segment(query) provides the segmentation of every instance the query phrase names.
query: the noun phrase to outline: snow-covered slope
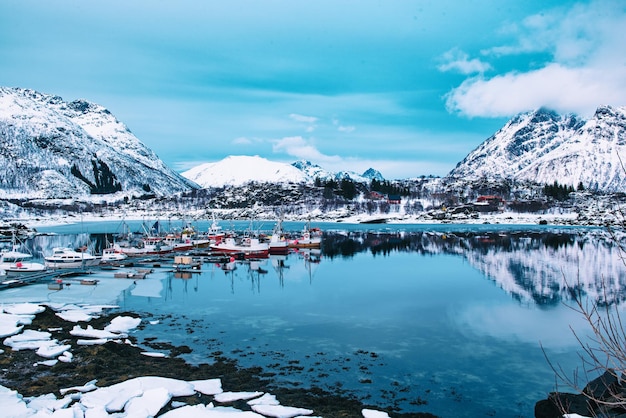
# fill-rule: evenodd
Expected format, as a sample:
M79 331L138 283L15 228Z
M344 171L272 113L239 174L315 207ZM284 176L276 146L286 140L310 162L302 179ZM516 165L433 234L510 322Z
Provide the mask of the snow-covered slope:
M304 160L289 164L271 161L258 156L230 156L218 162L202 164L182 173L183 176L203 187L220 187L228 185L236 186L251 182L264 183L313 183L317 178L322 181L348 179L358 182L370 182L374 177L378 180L384 180L379 172L370 168L362 175L347 171L333 173L325 170L320 166Z
M296 168L305 174L308 178L313 180L317 178L323 181L328 181L334 179L334 173L328 171L324 169L320 166L309 161L305 160L299 160L291 164Z
M293 183L308 182L309 178L302 172L289 164L270 161L264 158L257 156L230 156L222 160L214 163L206 163L195 167L181 174L202 187L219 187L227 185L242 185L252 181L259 182L282 183L295 182Z
M197 186L170 169L148 148L144 145L104 107L84 100L65 102L62 98L26 89L0 87L0 196L19 198L73 198L116 193L127 195L140 195L153 192L158 195L171 195Z
M626 158L626 107L614 108L606 106L598 108L594 116L586 121L573 115L563 116L545 109L521 114L510 120L504 127L473 151L450 172L449 176L471 180L483 177L492 178L505 178L534 181L540 183L552 184L556 180L561 184L576 187L581 181L586 188L608 191L621 191L626 187L626 174L619 157Z
M318 165L306 160L300 160L291 164L306 174L310 179L314 180L317 178L323 181L349 179L355 182L369 183L373 178L383 182L384 178L380 172L372 168L367 169L363 174L359 174L352 171L347 171L331 172L324 169Z

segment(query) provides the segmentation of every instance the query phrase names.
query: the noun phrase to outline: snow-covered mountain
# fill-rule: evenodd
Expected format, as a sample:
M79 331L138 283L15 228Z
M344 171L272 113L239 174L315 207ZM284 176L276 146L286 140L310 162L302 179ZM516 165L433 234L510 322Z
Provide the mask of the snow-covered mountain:
M183 176L205 188L211 187L234 186L242 185L251 181L260 182L283 183L292 182L297 183L309 181L308 177L303 172L292 166L286 163L274 162L258 156L230 156L222 160L214 163L206 163L192 168L182 173Z
M593 117L588 120L581 119L573 115L563 116L547 109L543 109L521 114L513 118L501 129L472 152L450 172L449 177L461 178L469 180L481 178L506 178L552 184L556 180L560 184L576 187L581 181L586 189L608 191L623 191L626 187L626 172L621 159L626 160L626 107L613 108L606 105L597 109Z
M373 179L382 181L385 179L380 172L372 168L367 169L363 174L359 174L352 171L347 171L331 172L324 169L318 165L306 160L300 160L292 163L292 165L305 173L310 179L314 180L318 178L322 181L349 179L355 182L368 183Z
M125 195L142 195L150 192L159 195L169 195L198 187L169 168L104 107L84 100L64 101L61 97L44 94L28 89L0 87L0 196L6 198L77 198L121 192Z
M258 156L230 156L218 162L202 164L182 173L183 176L205 188L211 187L236 186L251 182L264 183L313 183L317 177L322 181L350 179L356 182L365 182L369 183L371 179L384 180L379 172L371 168L362 175L347 171L342 171L335 173L327 171L317 165L305 160L298 161L292 164L282 163L268 160Z
M318 178L322 181L328 181L334 179L334 174L324 169L318 165L306 160L299 160L291 164L293 166L305 174L309 179L313 179Z

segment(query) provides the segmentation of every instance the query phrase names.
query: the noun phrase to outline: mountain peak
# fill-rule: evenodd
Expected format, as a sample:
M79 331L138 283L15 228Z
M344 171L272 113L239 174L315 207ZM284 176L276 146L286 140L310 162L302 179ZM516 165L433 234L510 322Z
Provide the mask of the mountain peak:
M542 107L533 112L532 111L531 123L538 123L551 121L556 122L562 118L560 114L553 110L546 107Z
M95 194L100 195L121 192L125 195L142 195L148 193L167 195L185 191L196 186L170 169L105 108L82 99L68 102L57 96L45 94L29 89L0 87L0 189L5 197L37 196L43 198L87 197Z
M555 181L575 187L581 182L585 187L607 191L623 190L626 186L626 176L617 156L626 155L626 129L624 108L613 108L609 106L598 107L595 116L588 120L581 119L574 115L561 115L552 110L543 108L513 117L504 127L474 150L449 173L450 177L473 179L484 177L491 178L507 178L551 184Z
M183 176L193 181L203 187L221 187L227 185L232 185L236 186L251 182L273 182L277 183L300 182L305 182L309 180L304 173L297 168L287 163L274 162L258 156L250 156L241 155L237 156L229 156L220 161L211 163L205 163L195 167L182 173Z
M371 168L366 171L362 176L350 171L341 171L334 173L325 170L318 165L306 160L300 160L290 164L271 161L258 156L229 156L217 162L204 163L182 173L183 176L205 188L212 187L222 187L228 185L239 186L250 182L271 183L312 183L317 179L323 181L349 179L356 182L368 182L373 178L385 180L379 172Z
M385 179L379 171L372 168L368 168L362 175L362 177L372 180L377 179L375 180L381 181Z

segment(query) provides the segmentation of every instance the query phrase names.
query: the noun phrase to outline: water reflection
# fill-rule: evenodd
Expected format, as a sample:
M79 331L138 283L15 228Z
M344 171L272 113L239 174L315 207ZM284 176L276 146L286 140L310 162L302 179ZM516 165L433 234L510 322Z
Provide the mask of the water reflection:
M185 359L193 363L208 362L215 351L236 359L244 366L260 366L282 384L342 391L378 405L390 405L404 411L431 412L444 417L506 416L532 416L533 404L553 389L553 376L539 345L540 340L553 360L562 364L578 366L577 342L569 330L584 327L584 321L574 312L558 302L571 299L565 283L580 280L580 289L604 304L623 301L626 279L618 248L601 230L579 229L543 230L488 230L468 227L461 231L422 228L418 230L326 230L320 250L303 250L260 260L237 260L230 262L204 262L198 272L163 269L158 279L140 280L119 299L121 307L161 321L137 331L138 340L152 338L193 348ZM105 235L38 236L28 244L44 253L55 246L92 245L96 252L107 246ZM603 282L608 285L606 295L602 290Z
M415 253L423 255L451 254L463 257L474 267L521 303L535 304L541 307L553 307L572 298L572 291L578 291L600 304L613 304L623 302L626 298L626 270L620 249L608 234L599 229L554 230L484 231L476 232L468 230L462 232L442 231L331 231L323 233L322 250L310 250L302 249L290 255L271 256L269 260L224 263L210 268L220 270L231 279L233 292L236 280L248 280L252 283L251 290L259 292L261 288L261 276L271 269L275 272L282 287L285 282L285 275L289 273L290 263L297 259L304 263L311 282L317 265L322 259L351 258L360 253L369 253L374 257L385 257L395 253ZM27 251L40 258L51 253L54 247L88 247L93 253L100 253L114 240L111 234L79 234L40 235L23 242ZM178 272L176 278L189 279L188 272Z
M575 231L525 231L478 233L468 232L403 232L383 233L373 232L325 233L323 244L324 257L351 257L358 253L369 251L373 256L386 256L394 252L413 252L425 255L448 254L463 256L474 267L519 301L525 303L532 303L545 307L555 306L563 301L572 299L572 291L581 292L600 304L613 304L623 302L626 297L626 270L620 249L609 235L603 231L586 229Z

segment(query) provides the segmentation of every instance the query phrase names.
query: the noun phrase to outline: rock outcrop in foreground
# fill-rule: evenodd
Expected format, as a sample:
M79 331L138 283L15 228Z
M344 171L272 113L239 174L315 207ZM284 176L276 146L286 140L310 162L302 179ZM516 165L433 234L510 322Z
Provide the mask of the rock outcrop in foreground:
M577 414L584 417L622 418L626 417L626 389L625 382L617 379L615 371L609 370L602 375L587 384L582 393L578 394L553 392L547 398L536 403L535 410L535 418L562 418L564 414Z

